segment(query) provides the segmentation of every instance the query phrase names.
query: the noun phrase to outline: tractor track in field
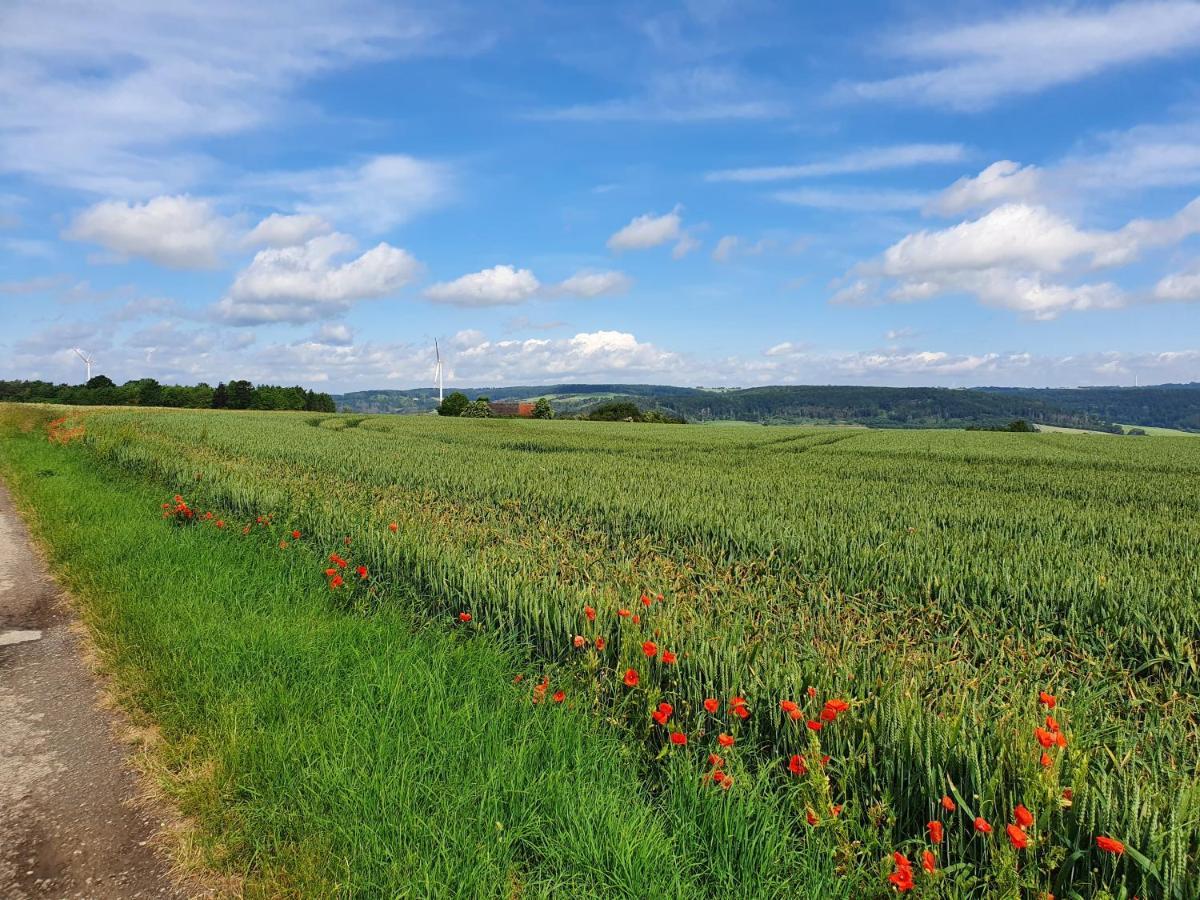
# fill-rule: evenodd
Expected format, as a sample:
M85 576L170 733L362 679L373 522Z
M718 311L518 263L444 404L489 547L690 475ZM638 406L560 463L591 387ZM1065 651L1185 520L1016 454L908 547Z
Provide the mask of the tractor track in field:
M195 895L171 879L169 862L158 852L155 837L169 819L140 799L139 780L115 734L121 718L101 707L102 688L85 663L72 612L41 560L4 484L0 481L0 896L7 898L83 898L137 900L144 898L183 898Z

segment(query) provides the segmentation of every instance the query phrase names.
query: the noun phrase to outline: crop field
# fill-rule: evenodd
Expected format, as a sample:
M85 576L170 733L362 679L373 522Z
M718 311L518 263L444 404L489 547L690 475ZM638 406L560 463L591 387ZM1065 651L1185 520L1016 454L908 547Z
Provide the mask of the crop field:
M659 896L1200 897L1200 443L1185 438L1101 439L1090 435L807 428L702 427L277 413L7 407L0 411L0 447L26 447L6 465L34 507L42 487L31 472L59 457L158 492L136 513L168 541L200 533L215 555L254 539L270 560L287 558L289 583L312 593L311 622L379 629L401 611L410 629L438 633L435 654L462 644L496 649L481 666L513 702L465 682L457 703L494 705L514 741L550 740L541 724L519 738L522 717L571 716L575 747L599 746L612 762L578 774L581 793L560 803L629 803L630 823L654 823L679 870L674 881L603 880L598 871L636 859L662 877L655 853L608 822L589 833L605 853L556 859L518 842L485 891L495 896ZM268 846L228 850L221 861L290 871L271 885L321 884L330 895L402 896L377 842L358 833L389 828L385 806L356 809L353 849L321 847L372 882L314 874L295 857L323 801L311 797ZM238 795L239 817L252 820L272 798ZM395 747L386 746L371 777L386 786ZM138 581L154 579L135 554L122 564ZM476 853L487 834L462 837ZM479 885L445 896L483 896ZM558 820L539 806L542 827Z

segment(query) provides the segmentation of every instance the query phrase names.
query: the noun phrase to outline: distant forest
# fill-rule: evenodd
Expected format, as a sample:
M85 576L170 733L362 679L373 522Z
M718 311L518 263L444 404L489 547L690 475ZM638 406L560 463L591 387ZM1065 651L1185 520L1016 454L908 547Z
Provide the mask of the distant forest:
M317 393L299 386L285 387L270 385L255 385L245 380L235 380L212 387L204 382L193 386L164 385L153 379L130 380L118 386L105 375L96 375L83 385L54 384L42 381L0 381L0 402L59 403L73 405L103 405L272 410L290 410L336 412L335 402L329 393Z
M683 388L657 385L573 384L470 389L494 400L525 400L545 396L552 401L557 415L568 416L586 415L605 402L635 402L642 410L657 410L696 422L732 420L771 423L814 423L843 422L879 427L1002 427L1017 419L1049 425L1119 433L1119 425L1146 425L1200 431L1200 383L1139 388L1108 387L1059 389L991 388L968 389L837 386L783 386L740 389ZM436 408L436 391L423 388L402 391L388 390L361 391L334 396L340 410L363 413L422 413Z

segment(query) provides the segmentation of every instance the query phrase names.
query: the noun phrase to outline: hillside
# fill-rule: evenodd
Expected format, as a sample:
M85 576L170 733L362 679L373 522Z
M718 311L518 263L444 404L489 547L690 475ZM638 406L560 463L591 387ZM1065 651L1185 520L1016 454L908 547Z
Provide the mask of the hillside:
M1097 387L1032 389L1028 388L992 387L978 388L982 392L1010 396L1018 396L1038 401L1062 410L1093 415L1106 421L1200 432L1200 381L1186 384L1170 384L1142 387L1101 386Z

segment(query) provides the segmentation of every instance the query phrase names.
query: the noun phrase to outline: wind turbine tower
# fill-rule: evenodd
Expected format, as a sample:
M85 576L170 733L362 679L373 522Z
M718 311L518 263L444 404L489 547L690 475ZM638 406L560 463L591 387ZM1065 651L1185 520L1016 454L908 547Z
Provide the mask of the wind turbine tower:
M435 379L438 390L438 394L439 406L443 401L443 364L440 355L440 351L436 338L435 341L435 356L436 360L435 369Z
M96 360L93 356L86 354L79 348L74 348L74 352L85 364L86 368L87 380L90 381L92 376L92 366Z

